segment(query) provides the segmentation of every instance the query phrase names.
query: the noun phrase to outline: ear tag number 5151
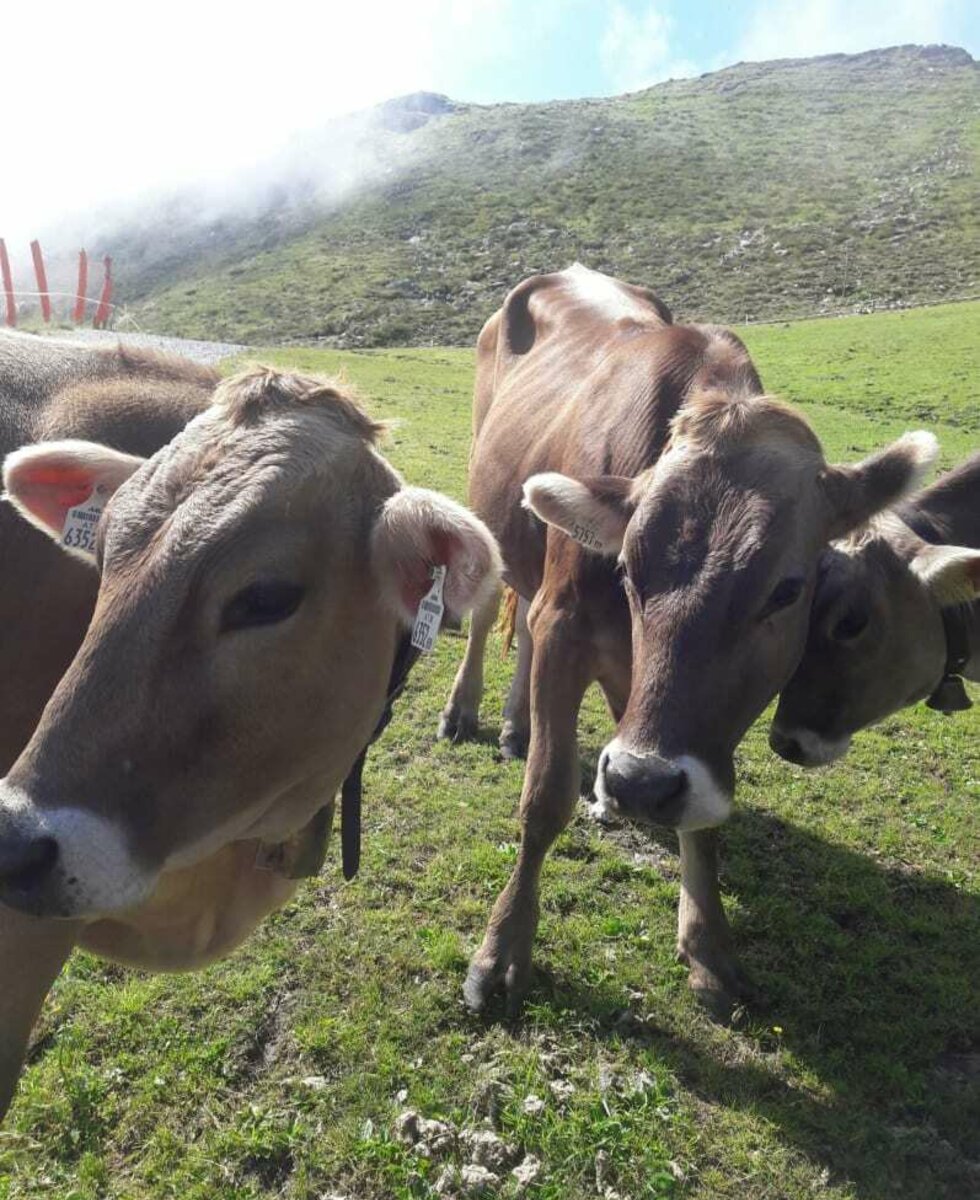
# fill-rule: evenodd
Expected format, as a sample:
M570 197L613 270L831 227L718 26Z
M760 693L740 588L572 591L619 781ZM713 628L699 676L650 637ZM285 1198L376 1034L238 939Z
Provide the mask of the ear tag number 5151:
M411 645L426 653L433 651L444 611L443 592L447 569L445 565L433 567L431 587L420 603L412 630Z

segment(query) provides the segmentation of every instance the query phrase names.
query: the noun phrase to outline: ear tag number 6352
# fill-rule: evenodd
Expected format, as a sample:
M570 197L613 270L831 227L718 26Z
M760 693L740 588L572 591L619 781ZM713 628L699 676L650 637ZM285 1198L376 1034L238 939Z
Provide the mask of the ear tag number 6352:
M85 501L68 509L65 518L60 540L65 547L90 555L94 554L95 548L97 526L109 497L108 489L103 485L97 485Z

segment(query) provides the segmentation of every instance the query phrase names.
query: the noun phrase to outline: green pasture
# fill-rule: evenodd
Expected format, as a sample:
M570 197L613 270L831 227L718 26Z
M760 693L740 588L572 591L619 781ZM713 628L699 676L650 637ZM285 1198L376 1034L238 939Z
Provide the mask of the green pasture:
M394 1121L408 1107L462 1132L491 1127L513 1148L513 1164L535 1155L541 1169L524 1194L537 1200L695 1198L873 1200L966 1200L980 1191L980 707L949 720L918 706L859 737L849 758L830 769L808 773L773 757L762 718L740 751L738 810L724 834L723 885L737 945L756 994L732 1029L713 1026L693 1003L673 954L678 884L676 841L669 832L599 831L579 812L545 868L537 979L520 1024L468 1015L459 997L466 964L515 857L521 766L496 761L495 744L510 666L492 644L482 741L457 748L435 741L437 719L462 651L462 637L450 634L416 671L366 775L364 864L356 882L344 884L336 845L322 874L229 960L198 975L150 978L77 954L46 1005L17 1101L0 1133L0 1199L53 1198L367 1200L434 1196L443 1172L471 1161L455 1141L426 1157L397 1138ZM807 412L832 456L850 461L909 427L935 430L947 466L980 445L980 303L889 315L751 328L743 332L767 385ZM464 496L473 354L460 350L328 352L296 349L262 352L263 359L347 376L377 415L393 419L389 455L411 480ZM580 728L583 768L590 773L609 721L591 695ZM488 1196L516 1197L519 1184L507 1169Z

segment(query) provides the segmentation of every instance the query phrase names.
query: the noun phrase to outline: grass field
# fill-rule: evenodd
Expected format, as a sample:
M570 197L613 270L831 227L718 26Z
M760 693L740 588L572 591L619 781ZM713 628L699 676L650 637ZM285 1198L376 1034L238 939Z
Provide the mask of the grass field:
M397 1138L393 1122L408 1107L464 1133L487 1124L514 1148L513 1163L533 1154L541 1170L525 1194L540 1199L692 1197L962 1200L980 1193L980 707L949 720L919 706L860 736L845 762L812 774L779 761L767 750L765 719L752 730L740 753L738 809L724 836L723 886L737 944L758 996L733 1030L713 1026L695 1007L672 953L678 892L676 844L672 835L597 830L579 813L545 868L537 979L521 1024L469 1016L459 1001L464 968L515 855L521 767L495 761L494 746L508 666L492 645L483 742L455 748L435 742L437 718L463 647L452 635L418 668L367 773L364 862L357 882L343 884L335 845L325 871L230 960L196 976L146 977L76 955L46 1006L17 1102L0 1134L0 1198L366 1198L431 1196L444 1169L471 1161L463 1139L426 1158ZM925 426L938 432L947 466L980 444L980 304L873 317L749 329L745 335L768 387L803 406L833 456L849 460L907 428ZM468 351L325 352L284 350L265 358L347 375L379 415L401 419L390 436L390 457L415 481L464 495L472 358ZM594 695L584 711L580 745L589 771L608 722ZM519 1184L508 1172L490 1195L515 1196Z

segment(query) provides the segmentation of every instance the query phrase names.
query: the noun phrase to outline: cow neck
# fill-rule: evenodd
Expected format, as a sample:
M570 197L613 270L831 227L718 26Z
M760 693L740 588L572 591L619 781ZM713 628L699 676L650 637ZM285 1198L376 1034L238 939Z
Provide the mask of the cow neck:
M342 827L341 831L343 872L346 879L351 880L357 872L360 860L362 786L363 769L370 746L381 734L391 720L394 703L403 691L408 675L420 652L411 643L411 630L402 635L396 648L390 673L383 711L369 740L361 750L341 789ZM260 842L256 854L255 864L258 869L271 871L290 879L308 878L318 874L324 863L332 824L334 806L332 797L299 832L284 841L271 843Z
M940 610L946 649L946 658L941 678L926 700L927 706L947 715L968 709L973 706L964 685L972 657L972 635L976 627L977 603L944 607ZM926 508L907 506L901 513L902 522L923 540L933 545L950 544L938 521Z
M396 649L390 674L384 708L375 729L356 760L341 789L341 821L342 863L344 878L349 881L356 875L360 864L361 834L362 784L363 769L370 746L377 740L391 721L394 703L402 693L410 671L420 654L420 650L412 644L412 635L410 630L403 633Z

